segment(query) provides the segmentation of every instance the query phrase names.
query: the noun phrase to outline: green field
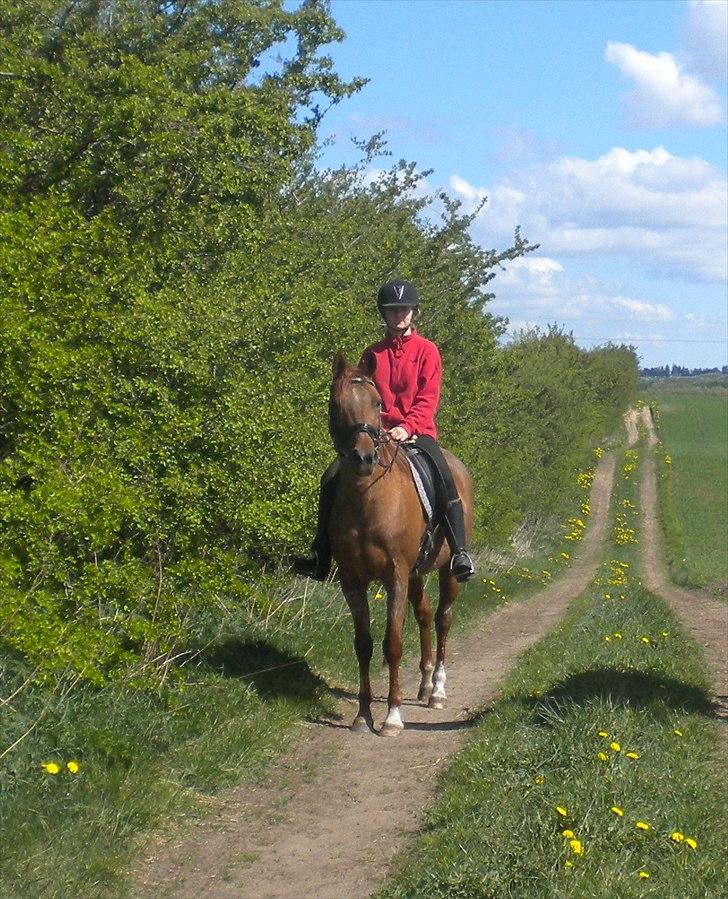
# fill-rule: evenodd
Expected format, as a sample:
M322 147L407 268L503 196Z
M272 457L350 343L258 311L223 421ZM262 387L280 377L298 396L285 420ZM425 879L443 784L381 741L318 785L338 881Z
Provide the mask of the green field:
M398 875L386 883L381 895L387 899L419 897L575 897L703 897L724 895L724 835L728 825L719 766L718 728L710 701L707 677L699 649L681 633L673 616L659 599L645 590L634 575L639 525L637 494L640 450L627 450L616 476L611 556L589 590L575 602L563 623L528 651L504 684L500 699L477 722L470 742L446 773L439 797L416 843L402 854Z
M676 582L692 586L707 586L719 593L725 593L728 580L728 391L682 393L679 384L673 392L666 388L650 393L665 453L659 455L660 499L671 574Z

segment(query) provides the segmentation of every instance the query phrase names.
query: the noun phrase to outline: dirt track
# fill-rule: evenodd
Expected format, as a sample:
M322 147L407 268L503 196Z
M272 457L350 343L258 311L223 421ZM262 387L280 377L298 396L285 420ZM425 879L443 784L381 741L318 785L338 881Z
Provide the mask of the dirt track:
M563 615L571 599L584 590L594 576L606 532L615 461L611 455L600 462L592 489L590 521L581 549L570 570L547 589L527 601L501 607L465 638L451 644L448 669L449 708L429 711L414 700L419 680L415 668L404 679L406 731L395 739L353 734L347 728L356 711L355 698L340 703L340 719L309 723L307 735L288 760L276 763L267 786L237 788L220 797L218 814L206 820L177 843L157 844L137 872L136 895L142 897L289 897L369 897L386 875L390 859L419 825L422 811L432 798L438 765L458 750L473 712L490 704L502 679L521 653L552 628ZM716 692L725 698L725 660L728 608L665 584L659 555L654 485L654 463L650 456L645 466L642 486L643 568L645 583L668 600L697 639L704 644L716 676ZM637 411L632 411L624 418L630 444L637 440ZM379 695L373 710L376 723L382 721L387 707Z

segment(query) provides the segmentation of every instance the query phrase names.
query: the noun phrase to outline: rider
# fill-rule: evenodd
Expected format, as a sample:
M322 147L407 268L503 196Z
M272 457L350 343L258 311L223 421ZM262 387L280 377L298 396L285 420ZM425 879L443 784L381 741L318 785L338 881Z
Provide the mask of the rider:
M386 339L365 348L360 366L373 357L376 363L373 378L382 401L382 424L391 439L400 442L416 439L417 446L433 460L439 476L438 492L442 498L444 507L441 521L451 552L450 570L457 581L467 581L474 573L473 562L467 550L463 509L450 469L436 440L437 432L434 418L438 407L442 372L440 353L436 345L419 334L413 324L419 308L419 299L413 284L401 278L384 283L378 292L377 305L387 327ZM318 580L324 580L330 571L331 555L328 526L338 484L339 464L338 458L325 472L321 481L317 527L312 558L294 558L294 571Z

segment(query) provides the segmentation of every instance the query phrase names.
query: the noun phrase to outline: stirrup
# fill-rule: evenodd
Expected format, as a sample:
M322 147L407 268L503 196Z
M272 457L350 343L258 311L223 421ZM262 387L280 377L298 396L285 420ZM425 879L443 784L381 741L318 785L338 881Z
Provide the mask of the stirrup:
M464 550L452 556L450 564L450 571L453 577L459 582L465 582L473 576L475 572L474 564L469 554Z
M325 581L329 574L331 565L331 561L315 550L311 557L293 557L293 568L296 574L302 575L318 581Z

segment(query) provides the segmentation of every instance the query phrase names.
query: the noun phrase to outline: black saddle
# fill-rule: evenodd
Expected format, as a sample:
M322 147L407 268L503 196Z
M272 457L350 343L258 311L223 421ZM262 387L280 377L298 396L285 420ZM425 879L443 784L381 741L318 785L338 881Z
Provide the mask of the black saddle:
M434 553L438 540L441 519L444 513L444 508L440 491L437 486L438 482L438 475L436 465L429 455L414 443L404 443L402 446L418 477L412 476L415 482L426 519L426 529L421 539L420 552L413 571L419 574L426 568Z

